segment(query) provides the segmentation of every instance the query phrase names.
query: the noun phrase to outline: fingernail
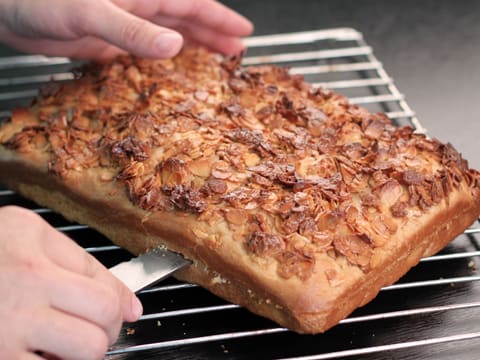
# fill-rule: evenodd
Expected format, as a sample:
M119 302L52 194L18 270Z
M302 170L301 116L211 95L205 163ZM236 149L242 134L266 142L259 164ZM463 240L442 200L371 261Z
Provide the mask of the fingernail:
M137 296L132 296L132 313L137 321L143 313L143 306L139 299L138 300Z
M155 43L156 49L158 56L162 58L166 58L171 57L175 55L179 52L181 48L183 43L183 39L181 35L177 33L172 32L170 33L165 33L157 37Z

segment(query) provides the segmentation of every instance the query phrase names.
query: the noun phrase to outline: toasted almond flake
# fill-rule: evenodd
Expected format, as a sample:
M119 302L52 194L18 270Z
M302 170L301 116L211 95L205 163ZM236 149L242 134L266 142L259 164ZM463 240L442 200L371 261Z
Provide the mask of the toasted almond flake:
M113 180L114 176L114 174L110 172L103 172L100 176L101 181L108 182Z
M248 167L250 167L258 165L261 159L260 158L256 153L252 153L248 152L249 153L245 153L243 157L244 159L245 165Z
M248 203L245 206L245 210L253 210L257 208L258 207L258 203L254 201L252 201Z
M198 238L203 240L208 238L210 235L209 233L198 227L192 227L191 230L194 235Z
M206 91L196 91L194 94L194 96L197 100L204 101L209 97L209 93Z
M211 172L213 177L224 180L229 178L232 174L233 172L229 165L224 161L218 161L212 165L212 169Z
M211 168L210 169L210 164L211 162L207 159L201 158L188 163L188 166L191 172L195 175L201 177L206 178L211 175L210 174Z
M248 219L248 214L246 211L239 209L227 209L225 212L225 216L228 222L229 222L236 225L242 225L246 223Z
M203 150L203 156L207 158L213 155L215 151L216 150L212 147L207 147L207 148Z

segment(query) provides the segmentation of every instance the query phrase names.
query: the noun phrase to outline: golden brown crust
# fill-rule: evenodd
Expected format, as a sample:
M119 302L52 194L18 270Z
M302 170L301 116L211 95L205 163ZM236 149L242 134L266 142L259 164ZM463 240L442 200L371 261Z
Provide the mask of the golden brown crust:
M473 222L480 212L479 176L451 146L416 134L409 127L397 128L382 114L372 114L348 102L340 95L312 88L280 67L240 68L237 59L224 59L197 48L187 50L174 60L152 61L124 57L109 65L89 67L83 77L68 85L47 87L30 110L16 110L11 121L0 128L0 180L25 195L64 214L67 218L91 225L122 246L137 254L162 243L192 259L195 264L177 274L179 278L198 283L215 293L299 332L321 333L375 296L381 287L397 280L423 256L435 253Z

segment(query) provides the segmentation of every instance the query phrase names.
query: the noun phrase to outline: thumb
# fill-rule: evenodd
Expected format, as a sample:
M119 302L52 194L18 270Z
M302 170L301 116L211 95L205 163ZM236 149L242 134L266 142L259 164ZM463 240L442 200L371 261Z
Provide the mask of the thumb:
M155 58L167 58L172 57L179 52L183 44L183 39L181 35L173 30L156 25L144 19L138 17L116 6L112 3L105 3L105 8L90 13L88 33L102 39L140 57Z
M123 293L121 297L123 299L127 299L122 303L123 319L128 322L133 322L139 319L143 312L143 307L141 302L137 296L133 293L125 286L123 289Z

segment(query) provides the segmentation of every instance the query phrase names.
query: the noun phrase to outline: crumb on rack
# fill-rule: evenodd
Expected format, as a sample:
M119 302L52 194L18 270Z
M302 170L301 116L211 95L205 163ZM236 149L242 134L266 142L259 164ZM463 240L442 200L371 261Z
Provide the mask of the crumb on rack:
M475 262L472 260L471 259L468 263L468 267L471 271L475 272L477 271L477 267Z

